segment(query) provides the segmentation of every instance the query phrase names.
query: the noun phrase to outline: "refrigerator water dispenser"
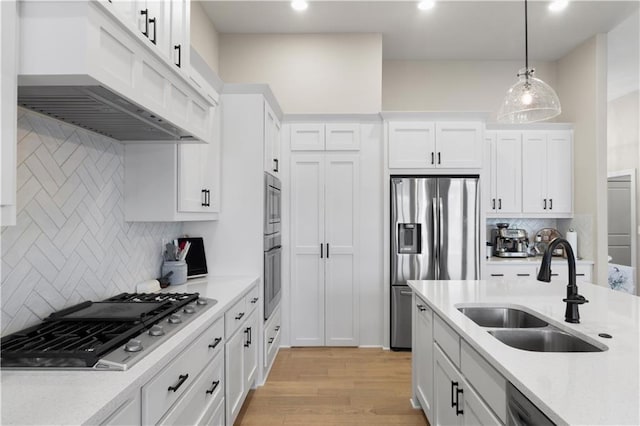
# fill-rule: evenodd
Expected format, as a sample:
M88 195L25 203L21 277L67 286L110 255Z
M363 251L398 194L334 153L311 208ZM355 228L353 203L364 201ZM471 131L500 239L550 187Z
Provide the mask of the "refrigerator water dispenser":
M417 223L398 223L398 254L421 254L421 237L420 239L421 231L421 224Z

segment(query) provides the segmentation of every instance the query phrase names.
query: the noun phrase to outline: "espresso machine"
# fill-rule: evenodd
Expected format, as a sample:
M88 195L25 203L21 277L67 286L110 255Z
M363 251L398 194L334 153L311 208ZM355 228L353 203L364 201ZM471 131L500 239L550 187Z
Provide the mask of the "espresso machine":
M528 257L528 252L527 251L529 242L527 232L523 229L509 228L509 224L503 223L497 223L497 229L492 229L492 236L494 251L494 256L508 258L513 258Z

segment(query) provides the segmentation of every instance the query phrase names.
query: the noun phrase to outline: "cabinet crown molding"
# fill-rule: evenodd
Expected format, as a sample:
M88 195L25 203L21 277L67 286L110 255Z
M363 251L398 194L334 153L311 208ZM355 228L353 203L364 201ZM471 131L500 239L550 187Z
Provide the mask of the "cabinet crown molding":
M490 116L491 112L475 111L382 111L380 114L384 120L389 121L479 121L486 122Z

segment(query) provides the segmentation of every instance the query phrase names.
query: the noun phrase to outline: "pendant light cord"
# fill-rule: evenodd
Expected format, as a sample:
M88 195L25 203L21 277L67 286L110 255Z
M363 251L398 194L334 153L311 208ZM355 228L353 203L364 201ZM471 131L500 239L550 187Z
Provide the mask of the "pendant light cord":
M529 75L528 56L528 21L527 4L527 0L525 0L525 73L528 80Z

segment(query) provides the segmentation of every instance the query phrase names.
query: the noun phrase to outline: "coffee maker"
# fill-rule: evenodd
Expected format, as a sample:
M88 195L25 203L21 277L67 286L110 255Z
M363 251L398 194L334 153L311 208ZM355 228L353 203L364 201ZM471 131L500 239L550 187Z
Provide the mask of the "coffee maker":
M511 258L527 257L528 237L526 230L522 229L509 229L509 224L505 223L497 223L497 229L492 229L492 238L494 246L494 256L500 257Z

